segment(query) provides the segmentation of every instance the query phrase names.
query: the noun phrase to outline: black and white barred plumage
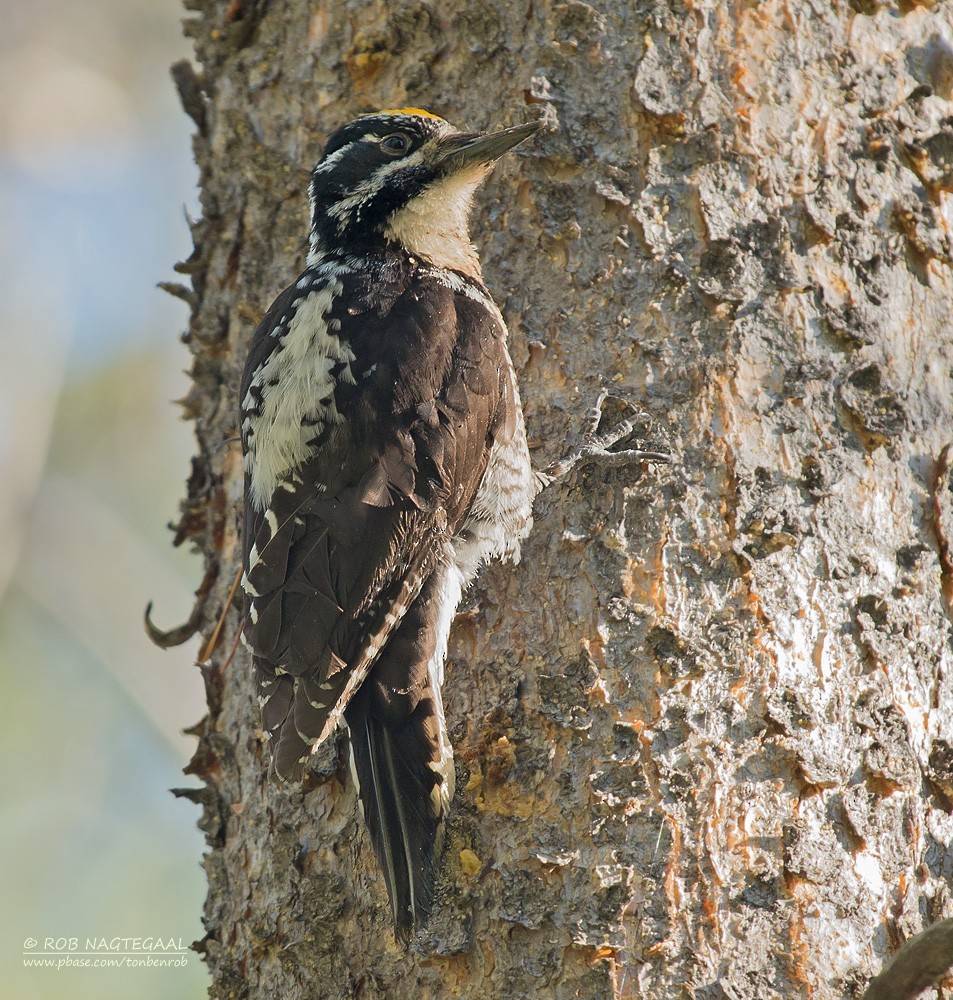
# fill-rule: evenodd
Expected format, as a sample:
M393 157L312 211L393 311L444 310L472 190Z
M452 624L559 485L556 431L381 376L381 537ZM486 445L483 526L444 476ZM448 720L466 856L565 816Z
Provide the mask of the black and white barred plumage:
M520 540L528 533L537 483L530 466L519 397L502 317L487 293L466 227L472 194L499 156L538 129L538 122L486 135L459 132L443 120L414 108L360 117L333 134L311 180L311 249L306 270L272 305L253 337L241 389L241 427L245 459L244 638L252 650L274 771L285 780L300 776L312 751L333 734L342 717L349 731L352 765L366 822L385 876L398 935L403 940L431 911L436 862L454 783L452 750L447 738L441 696L448 632L462 593L485 559L518 557Z

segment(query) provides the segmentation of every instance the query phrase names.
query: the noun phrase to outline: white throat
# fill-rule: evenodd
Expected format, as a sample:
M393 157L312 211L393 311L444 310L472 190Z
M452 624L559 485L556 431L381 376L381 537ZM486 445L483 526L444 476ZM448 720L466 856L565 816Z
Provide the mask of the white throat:
M450 268L482 280L479 258L469 238L468 221L473 194L485 175L487 169L482 166L450 176L431 185L392 217L385 230L385 236L397 242L410 252L421 256L439 267Z

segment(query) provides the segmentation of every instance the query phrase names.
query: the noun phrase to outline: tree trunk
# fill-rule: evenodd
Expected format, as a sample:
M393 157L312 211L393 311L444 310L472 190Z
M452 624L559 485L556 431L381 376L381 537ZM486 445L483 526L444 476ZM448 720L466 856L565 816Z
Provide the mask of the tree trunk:
M197 130L203 213L189 262L194 387L185 403L200 441L178 537L198 543L208 564L196 621L207 636L225 619L204 671L210 704L191 771L202 777L209 885L204 949L218 998L569 997L838 998L857 995L904 939L953 910L953 662L949 614L953 592L953 308L949 192L953 185L953 4L801 1L725 5L713 0L576 2L188 0L201 77L180 64L175 77ZM249 335L271 299L301 269L307 233L306 178L330 130L361 111L408 105L428 107L461 126L501 126L545 112L558 127L498 170L481 197L474 228L489 285L507 318L538 468L580 444L601 388L608 388L607 422L632 405L647 412L643 441L673 453L675 464L644 469L591 465L544 491L521 565L485 569L454 629L445 697L458 783L434 918L406 953L394 945L387 899L339 748L322 755L303 790L268 781L249 659L237 642L240 602L226 603L239 566L241 477L236 395Z

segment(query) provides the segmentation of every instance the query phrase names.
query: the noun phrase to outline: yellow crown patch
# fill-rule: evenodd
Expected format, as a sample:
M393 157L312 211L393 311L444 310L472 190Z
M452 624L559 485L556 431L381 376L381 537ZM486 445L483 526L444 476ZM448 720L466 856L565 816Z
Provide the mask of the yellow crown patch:
M377 112L377 114L384 115L415 115L438 120L443 121L444 119L424 109L412 107L406 107L398 109L387 109Z

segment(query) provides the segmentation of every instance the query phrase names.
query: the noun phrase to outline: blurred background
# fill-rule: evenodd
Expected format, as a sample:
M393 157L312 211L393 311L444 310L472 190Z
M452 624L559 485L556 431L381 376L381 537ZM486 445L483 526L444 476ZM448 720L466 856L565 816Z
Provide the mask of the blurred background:
M3 676L0 832L0 998L202 998L207 980L200 958L190 951L184 968L27 969L21 956L29 939L78 937L82 952L87 938L181 938L186 946L203 934L200 918L204 892L197 807L167 791L196 781L180 774L195 744L180 733L204 712L196 642L164 653L150 645L141 626L144 604L153 599L156 624L168 628L187 619L202 570L197 556L171 549L167 523L175 518L192 448L191 431L171 401L184 395L189 355L178 339L187 322L186 307L155 288L191 250L184 212L197 213L196 171L190 156L190 123L178 105L167 67L190 50L180 31L180 0L0 0L0 473L0 668Z

